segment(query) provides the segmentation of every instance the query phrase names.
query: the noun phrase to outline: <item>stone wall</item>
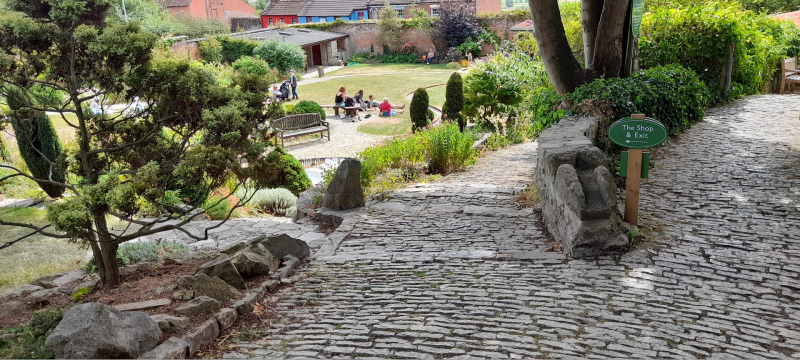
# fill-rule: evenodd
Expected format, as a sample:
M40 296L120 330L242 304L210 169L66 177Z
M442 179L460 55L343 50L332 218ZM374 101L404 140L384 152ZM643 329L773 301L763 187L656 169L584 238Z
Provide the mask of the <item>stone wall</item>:
M617 212L617 191L614 179L606 167L607 159L604 153L593 144L597 131L600 117L565 117L559 123L544 131L539 138L536 177L543 217L549 231L562 246L564 252L573 257L589 257L625 250L628 244L625 228Z

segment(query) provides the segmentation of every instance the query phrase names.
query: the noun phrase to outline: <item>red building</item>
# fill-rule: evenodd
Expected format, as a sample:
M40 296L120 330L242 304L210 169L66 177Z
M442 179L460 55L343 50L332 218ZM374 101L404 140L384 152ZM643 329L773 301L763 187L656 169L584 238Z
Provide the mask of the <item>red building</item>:
M188 15L199 18L217 18L226 23L230 23L230 18L253 17L257 17L256 13L254 8L246 2L242 0L156 0L157 4L166 6L169 12L176 15Z
M308 2L307 0L281 0L264 9L261 14L262 28L267 28L277 26L281 24L295 24L299 22L298 14Z

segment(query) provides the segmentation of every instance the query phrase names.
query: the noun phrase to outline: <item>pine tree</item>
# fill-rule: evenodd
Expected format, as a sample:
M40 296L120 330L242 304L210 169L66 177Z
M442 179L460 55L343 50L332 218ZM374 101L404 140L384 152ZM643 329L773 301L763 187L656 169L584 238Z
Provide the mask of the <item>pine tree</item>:
M415 132L423 128L428 125L427 113L429 102L429 97L427 91L423 88L418 88L414 93L410 107L410 115L412 123L412 130Z
M446 86L446 100L443 109L443 114L447 114L447 119L453 121L457 121L462 132L463 132L466 125L466 119L460 113L463 108L464 99L463 90L463 80L459 73L454 72L449 79Z

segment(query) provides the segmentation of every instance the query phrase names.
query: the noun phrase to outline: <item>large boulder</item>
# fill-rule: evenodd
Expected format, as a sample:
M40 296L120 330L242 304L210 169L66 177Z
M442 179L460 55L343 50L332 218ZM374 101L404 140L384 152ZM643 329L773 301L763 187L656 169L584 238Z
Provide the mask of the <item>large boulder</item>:
M96 303L88 303L75 306L66 313L59 324L45 342L46 349L56 358L77 359L103 358L107 359L120 358L135 358L155 348L161 335L161 331L157 323L146 314L141 312L121 312L107 305Z
M332 180L328 186L322 205L323 207L335 210L345 210L364 206L364 195L360 180L361 164L357 159L347 158L341 162Z
M237 299L241 297L242 293L224 281L217 277L211 277L205 274L199 274L191 276L185 277L178 281L176 289L184 289L193 290L193 297L206 296L213 298L221 302L233 299Z
M309 247L305 241L294 238L286 234L282 234L270 237L259 244L262 246L277 259L282 259L287 255L291 255L300 259L306 258L310 255L310 251Z
M246 286L242 277L233 264L232 264L228 255L221 254L205 264L204 264L197 270L195 274L205 274L211 277L217 277L236 288L246 290Z
M278 269L279 261L269 252L262 247L257 245L255 246L250 246L235 254L231 259L231 261L240 274L246 278L273 273Z

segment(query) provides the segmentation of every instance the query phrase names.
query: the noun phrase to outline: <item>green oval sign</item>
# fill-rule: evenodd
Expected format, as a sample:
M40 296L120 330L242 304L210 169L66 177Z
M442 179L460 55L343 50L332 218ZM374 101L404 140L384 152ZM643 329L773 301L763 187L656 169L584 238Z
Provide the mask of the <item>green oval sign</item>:
M610 139L615 143L626 148L641 149L654 147L664 142L668 138L668 133L663 124L656 120L651 118L646 118L642 120L636 120L629 118L623 118L613 123L610 127L608 133Z
M639 31L643 16L644 12L644 6L645 0L633 0L632 10L631 17L631 28L633 37L636 38L639 36Z

